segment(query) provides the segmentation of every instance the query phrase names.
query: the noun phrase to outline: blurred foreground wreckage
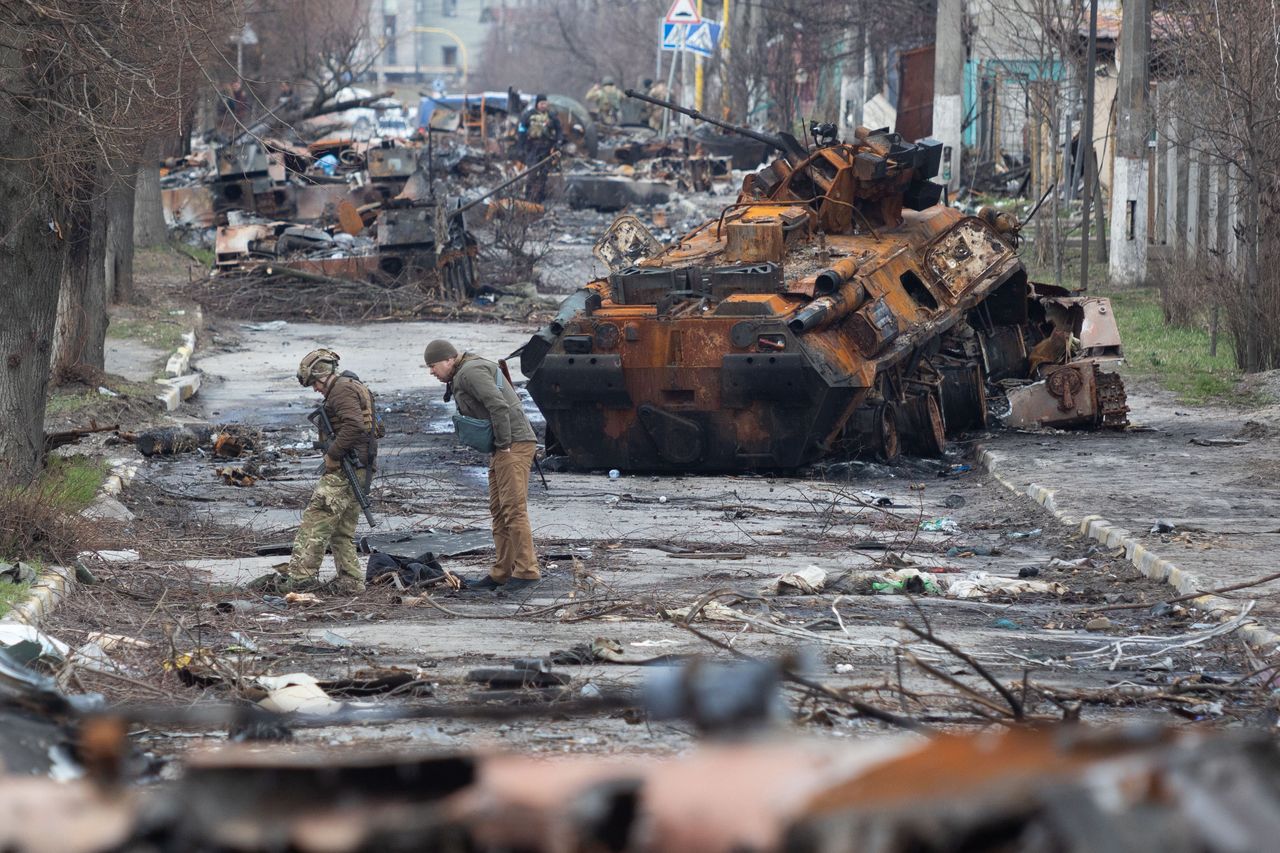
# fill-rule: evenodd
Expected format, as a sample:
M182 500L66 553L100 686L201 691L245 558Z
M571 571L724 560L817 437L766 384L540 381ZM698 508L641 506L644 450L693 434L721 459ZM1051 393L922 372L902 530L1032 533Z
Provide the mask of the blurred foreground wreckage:
M696 853L788 851L792 853L927 853L931 851L1114 851L1164 853L1268 850L1280 829L1280 757L1271 738L1145 731L1113 732L1069 727L935 738L883 737L861 742L785 739L708 744L679 756L524 756L476 753L407 755L305 747L235 746L188 759L179 780L129 789L84 779L67 782L21 775L0 776L0 847L23 853L104 853L108 851L324 851L330 853L391 850Z
M556 318L520 351L530 393L548 420L548 445L581 467L695 471L796 468L828 455L874 455L891 462L901 454L941 455L948 434L987 426L989 409L1010 388L1011 426L1123 428L1128 410L1120 378L1101 367L1121 359L1120 341L1107 299L1070 297L1066 290L1030 282L1016 252L1021 224L1007 214L985 208L976 218L939 203L942 186L931 181L940 167L941 143L928 139L909 144L887 130L858 129L854 143L839 142L831 125L813 125L815 144L807 148L787 133L774 136L728 125L628 90L628 94L737 132L780 151L783 155L745 180L738 201L664 250L634 221L612 229L596 246L612 273L565 299Z
M17 853L137 853L207 851L351 853L388 850L697 853L793 851L803 853L970 851L1263 851L1280 835L1280 751L1266 731L1209 734L1148 727L1112 731L1073 725L927 737L887 735L870 727L861 741L785 736L775 722L787 713L778 685L798 677L789 661L692 661L680 667L655 667L641 689L542 703L473 700L457 704L362 703L309 714L279 714L249 703L106 707L100 696L65 696L51 676L31 670L53 641L31 628L28 639L0 649L0 849ZM154 767L132 750L130 731L209 731L224 727L242 737L281 739L294 728L364 725L418 719L526 720L621 712L656 721L680 719L721 736L679 756L624 755L524 756L477 752L431 753L314 743L254 743L192 753L157 782Z

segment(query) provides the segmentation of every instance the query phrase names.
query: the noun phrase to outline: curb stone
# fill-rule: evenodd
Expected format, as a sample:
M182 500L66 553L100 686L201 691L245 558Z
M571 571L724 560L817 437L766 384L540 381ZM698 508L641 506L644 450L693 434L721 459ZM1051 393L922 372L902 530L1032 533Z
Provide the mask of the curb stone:
M197 308L193 311L193 329L182 334L182 344L170 355L165 368L166 378L155 380L161 388L156 397L170 412L197 393L201 384L201 375L198 371L189 373L191 360L195 351L197 331L203 327L203 315L201 309Z
M1000 469L1001 457L979 444L975 456L977 462L998 482L1011 492L1028 497L1052 513L1063 526L1077 527L1082 534L1110 548L1123 548L1125 558L1147 578L1166 582L1181 595L1193 594L1204 588L1204 584L1198 576L1155 554L1127 530L1094 513L1078 519L1059 509L1056 504L1056 489L1033 483L1021 488L1008 479ZM1221 622L1230 621L1240 616L1240 603L1219 596L1206 594L1190 599L1189 603ZM1280 651L1280 635L1258 624L1243 624L1238 631L1249 645L1268 652Z
M52 565L42 570L25 598L13 605L0 622L26 624L35 627L50 614L75 583L75 570Z
M41 571L24 599L14 604L0 622L21 623L37 627L42 620L51 614L58 604L72 589L76 582L76 569L50 565ZM91 508L103 500L115 500L136 475L139 465L134 461L123 457L111 459L112 470L100 489Z

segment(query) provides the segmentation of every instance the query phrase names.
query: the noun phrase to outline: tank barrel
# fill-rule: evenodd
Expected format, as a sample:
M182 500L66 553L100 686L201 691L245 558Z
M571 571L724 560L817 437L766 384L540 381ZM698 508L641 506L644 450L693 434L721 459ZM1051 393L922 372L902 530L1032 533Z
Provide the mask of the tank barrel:
M866 289L857 281L846 283L836 291L815 299L795 314L788 324L788 328L795 334L801 334L831 323L859 308L867 299Z
M823 271L818 274L815 281L815 293L819 295L827 295L835 292L856 274L859 264L859 260L855 258L844 258L839 260L829 269Z
M795 139L761 132L735 125L710 117L695 109L683 107L670 101L654 98L629 88L624 91L627 96L687 115L695 119L758 141L784 153L799 156L804 156L808 153Z

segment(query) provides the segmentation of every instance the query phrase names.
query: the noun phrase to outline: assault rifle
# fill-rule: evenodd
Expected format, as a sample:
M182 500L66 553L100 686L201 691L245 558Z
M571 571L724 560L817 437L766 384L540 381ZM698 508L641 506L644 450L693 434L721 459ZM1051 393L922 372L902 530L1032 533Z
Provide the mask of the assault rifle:
M341 467L347 481L354 493L365 517L371 527L377 527L377 522L371 513L369 498L362 487L356 472L354 453L350 451L341 459ZM318 446L326 451L336 438L336 433L323 405L319 405L307 418L319 430L320 440ZM323 462L320 470L324 469Z

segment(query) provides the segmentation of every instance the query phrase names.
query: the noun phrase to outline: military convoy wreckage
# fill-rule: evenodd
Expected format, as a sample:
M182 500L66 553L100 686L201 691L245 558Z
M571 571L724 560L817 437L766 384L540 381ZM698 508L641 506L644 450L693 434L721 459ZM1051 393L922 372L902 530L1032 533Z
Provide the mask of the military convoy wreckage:
M1120 343L1107 299L1070 297L1066 290L1030 282L1017 253L1020 224L1009 215L984 208L976 218L939 202L942 186L929 180L939 172L942 144L932 139L909 143L887 130L858 129L853 143L837 141L833 126L814 125L815 144L807 147L788 134L773 136L727 125L666 102L653 102L762 141L783 155L745 179L737 202L664 249L636 222L618 221L603 246L613 272L565 299L556 318L521 348L521 365L532 397L547 418L547 447L582 468L698 471L796 468L830 455L942 455L948 435L988 425L989 406L1007 392L1013 416L1024 426L1124 427L1127 410L1121 378L1102 367L1120 360Z

